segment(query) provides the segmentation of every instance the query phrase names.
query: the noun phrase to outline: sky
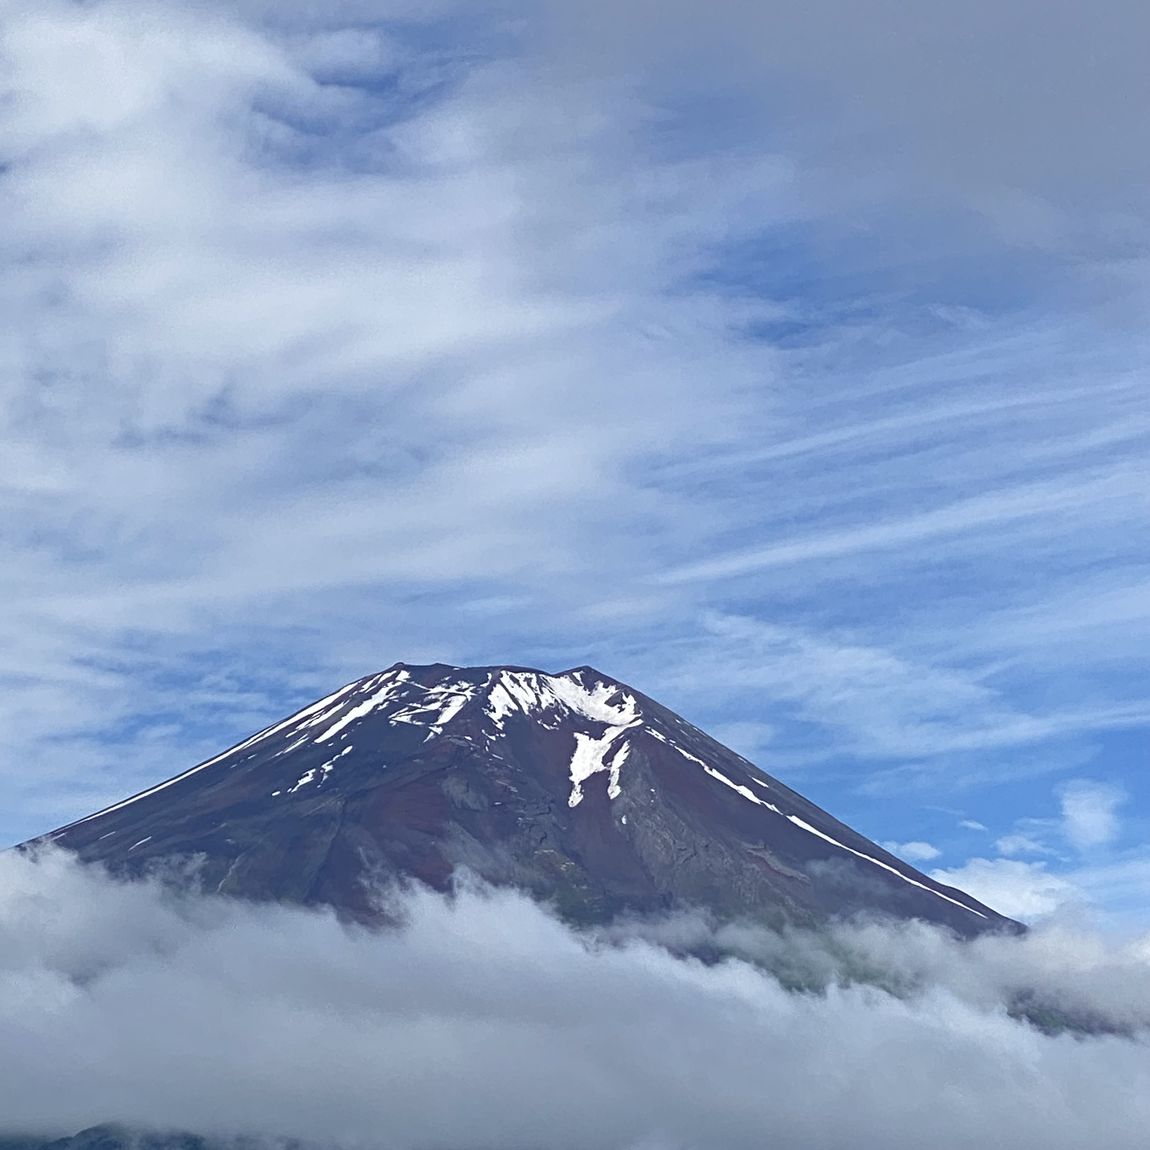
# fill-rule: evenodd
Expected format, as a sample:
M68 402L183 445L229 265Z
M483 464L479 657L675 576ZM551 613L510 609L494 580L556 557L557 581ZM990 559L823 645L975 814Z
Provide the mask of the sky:
M1008 0L913 6L886 0L755 3L351 0L315 6L244 0L0 0L0 840L18 843L188 767L343 683L400 661L596 667L659 699L907 860L1030 922L1072 913L1120 935L1150 929L1148 354L1150 151L1144 144L1150 11L1139 3Z

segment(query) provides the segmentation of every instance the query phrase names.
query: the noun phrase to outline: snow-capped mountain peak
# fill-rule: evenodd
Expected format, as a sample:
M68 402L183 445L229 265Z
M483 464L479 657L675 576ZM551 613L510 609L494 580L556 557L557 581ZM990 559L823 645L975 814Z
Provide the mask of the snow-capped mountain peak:
M227 893L326 902L370 918L368 879L413 877L443 887L461 865L493 881L525 886L579 918L697 903L721 913L806 919L863 911L942 920L966 935L1006 923L994 911L918 872L650 698L588 666L553 674L528 668L399 664L346 685L207 761L48 836L52 841L118 868L136 872L161 858L194 856L206 881Z

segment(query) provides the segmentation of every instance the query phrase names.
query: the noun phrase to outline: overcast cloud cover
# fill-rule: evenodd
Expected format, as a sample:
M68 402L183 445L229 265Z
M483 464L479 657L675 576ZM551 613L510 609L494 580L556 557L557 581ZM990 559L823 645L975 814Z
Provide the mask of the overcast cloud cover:
M1140 1147L1150 1118L1150 955L1144 943L1115 950L1086 935L1054 932L961 945L926 927L846 930L828 943L731 928L718 941L743 957L711 966L676 958L657 943L580 938L515 893L468 892L452 902L425 892L407 898L405 930L378 934L347 932L327 915L220 900L182 899L149 884L116 884L58 855L34 861L0 855L0 1109L11 1127L59 1132L110 1119L223 1134L248 1133L387 1148L618 1148L757 1147L968 1148L1002 1145L1024 1150ZM1051 1037L1008 1016L1005 1006L1021 986L1056 992L1064 1003L1126 1028L1129 1037ZM830 978L825 993L791 994L753 964L765 951ZM858 967L887 970L898 994L835 979L850 957ZM650 935L681 944L706 932L698 922L676 919Z
M873 837L896 842L1011 914L1091 904L1123 930L1147 924L1147 489L1146 317L1150 212L1146 6L1132 2L812 3L330 3L0 0L0 526L4 539L0 625L0 834L14 843L190 765L340 683L401 659L601 666L683 712Z

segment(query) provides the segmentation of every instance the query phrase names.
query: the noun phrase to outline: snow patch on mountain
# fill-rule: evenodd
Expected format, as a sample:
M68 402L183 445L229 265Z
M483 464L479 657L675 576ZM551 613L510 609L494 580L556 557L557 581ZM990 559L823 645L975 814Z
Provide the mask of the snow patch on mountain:
M599 723L614 726L634 723L642 719L636 699L614 683L598 681L588 685L578 677L578 672L570 672L560 675L547 675L542 673L504 670L493 675L487 690L487 714L501 730L505 719L516 712L537 718L540 714L558 710Z
M380 689L376 691L363 702L353 707L327 729L314 738L316 743L325 742L341 731L353 722L366 716L392 699L403 683L410 677L408 672L404 670L391 675Z
M440 733L462 709L479 690L472 684L454 681L428 688L424 688L417 684L412 685L424 692L420 697L405 705L388 716L390 723L405 723L429 728L425 741Z
M613 683L597 682L590 688L572 676L549 677L548 687L573 712L594 721L614 725L624 724L633 725L642 720L636 699Z
M318 786L322 785L338 760L354 750L354 746L349 744L330 759L315 768L311 768L303 773L286 793L290 795L313 783ZM275 791L272 796L278 796L283 792Z
M577 807L584 797L583 783L593 775L604 771L608 772L608 797L613 800L621 794L620 779L621 768L629 752L629 746L625 741L608 759L608 754L619 737L636 724L632 723L624 726L609 727L599 738L580 732L575 732L576 746L570 765L571 790L568 800L568 807Z
M287 792L287 794L292 794L316 780L317 776L317 771L314 767L304 772L295 783Z

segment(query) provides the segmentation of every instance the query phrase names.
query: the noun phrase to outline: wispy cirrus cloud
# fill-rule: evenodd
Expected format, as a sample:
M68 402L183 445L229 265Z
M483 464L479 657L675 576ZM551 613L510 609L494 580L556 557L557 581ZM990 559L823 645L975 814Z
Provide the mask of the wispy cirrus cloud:
M483 43L414 47L414 26L348 17L284 28L274 19L246 20L224 10L126 2L86 8L14 6L4 46L7 101L3 125L5 240L5 526L10 542L7 701L13 732L8 771L37 810L60 791L51 751L86 757L85 783L67 805L126 784L133 752L127 683L149 680L151 713L164 708L166 666L173 700L187 689L175 666L208 649L228 663L247 642L286 648L308 684L347 672L362 641L371 663L496 648L481 605L503 601L539 620L563 604L577 615L601 572L599 540L611 538L620 563L644 566L647 546L625 548L628 526L646 541L691 532L688 508L659 504L635 470L644 459L732 438L746 385L770 373L769 351L734 337L726 306L686 284L742 197L785 194L785 168L742 158L633 156L623 172L612 161L646 110L578 78L547 80ZM212 738L241 727L255 688ZM31 777L15 764L34 752L41 766ZM389 604L364 636L380 594ZM259 669L265 688L279 677L270 664ZM723 380L700 394L701 373ZM546 98L521 100L524 85Z

